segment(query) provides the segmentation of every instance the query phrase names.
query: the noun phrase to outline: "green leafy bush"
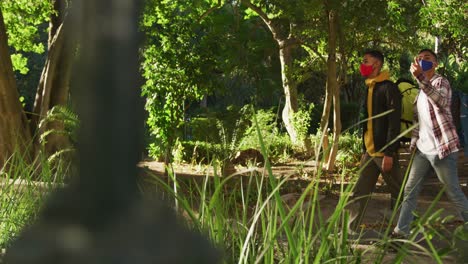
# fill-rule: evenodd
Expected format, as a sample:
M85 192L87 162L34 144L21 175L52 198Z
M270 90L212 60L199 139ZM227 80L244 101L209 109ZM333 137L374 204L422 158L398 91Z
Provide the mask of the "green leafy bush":
M190 140L195 141L203 141L216 143L220 143L221 139L219 134L218 127L219 120L215 117L193 117L187 125L190 132Z
M183 160L192 163L203 163L208 164L220 157L224 157L223 150L221 144L211 143L204 141L183 141L182 145L184 152Z
M231 159L235 154L239 148L239 142L243 135L246 129L250 124L250 104L240 108L233 106L229 106L224 112L214 112L206 111L198 116L190 119L187 123L187 131L183 145L185 151L183 159L188 162L212 162L214 158L223 161Z
M59 122L64 125L61 130L55 129L46 130L40 137L40 141L43 146L46 142L46 137L51 134L58 134L66 136L69 140L72 145L76 147L78 135L78 131L80 124L79 118L70 108L63 106L57 105L48 111L47 115L39 124L39 128L47 129L47 124L53 122Z
M342 169L345 168L353 168L357 169L362 153L362 139L360 134L357 130L356 132L350 133L348 132L341 135L339 139L339 148L336 159L337 167Z
M286 155L290 155L293 151L292 144L288 135L280 132L277 123L277 115L271 110L265 110L261 109L256 112L256 115L257 124L253 123L247 128L243 138L240 140L239 149L242 150L251 148L260 150L260 143L257 132L257 126L259 127L261 135L270 159L276 160Z
M468 63L464 62L457 62L456 56L450 56L441 63L443 67L442 72L449 80L452 88L456 89L468 94Z
M177 139L172 149L172 153L173 161L176 163L182 163L184 160L185 153L185 149L180 140L178 139Z
M310 114L314 106L314 104L310 104L310 106L309 110L300 110L297 112L293 114L292 123L297 132L297 136L298 142L304 142L304 140L308 137L308 133L311 122L311 114Z
M252 120L252 105L246 105L239 110L230 106L224 114L208 117L199 117L191 119L189 126L191 140L181 142L184 150L183 160L189 162L198 162L209 163L215 160L226 161L232 159L238 151L248 149L255 149L260 150L260 143L258 139L256 124ZM259 110L256 114L257 121L264 141L268 143L267 148L268 154L272 160L276 160L291 155L293 151L289 136L285 133L281 133L278 127L278 119L273 110Z
M49 136L56 135L64 138L63 142L66 142L52 153L47 153L48 157L48 162L52 164L56 168L63 168L62 164L66 164L67 170L72 170L76 171L77 169L76 163L72 162L77 159L76 149L78 138L78 133L80 122L78 115L69 108L65 106L57 105L47 112L47 116L40 121L38 130L43 131L40 135L39 140L44 151Z

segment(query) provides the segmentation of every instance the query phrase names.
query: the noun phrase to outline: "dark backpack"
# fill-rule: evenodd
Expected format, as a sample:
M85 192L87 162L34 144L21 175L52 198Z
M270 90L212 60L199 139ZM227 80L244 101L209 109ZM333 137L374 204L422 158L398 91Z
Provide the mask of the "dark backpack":
M400 141L407 142L411 140L411 130L408 129L413 125L414 103L416 99L417 95L419 91L418 87L411 81L406 79L400 78L402 79L398 79L396 83L400 92L402 96L401 108L401 116L400 120L401 122L401 126L400 133L407 132L401 139Z

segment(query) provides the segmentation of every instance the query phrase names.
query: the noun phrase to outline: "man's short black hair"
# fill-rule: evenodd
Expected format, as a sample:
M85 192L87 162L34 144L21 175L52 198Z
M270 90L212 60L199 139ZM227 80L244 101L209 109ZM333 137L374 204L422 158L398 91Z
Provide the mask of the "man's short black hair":
M426 48L421 50L420 50L418 54L421 54L423 52L428 52L432 55L433 55L437 62L438 60L438 58L436 54L433 50Z
M384 64L384 56L381 51L375 50L369 50L365 51L364 55L369 55L377 59L377 60L381 61L382 65Z

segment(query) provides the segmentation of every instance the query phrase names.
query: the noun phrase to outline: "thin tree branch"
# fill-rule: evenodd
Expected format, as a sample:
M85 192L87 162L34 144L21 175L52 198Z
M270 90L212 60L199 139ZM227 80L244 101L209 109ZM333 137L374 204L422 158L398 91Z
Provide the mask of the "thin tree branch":
M305 44L302 42L301 41L301 45L307 47L316 54L319 59L326 65L327 61L325 59L322 54L319 53L316 46L313 47Z
M256 13L257 13L267 26L273 35L273 38L278 41L279 39L278 29L275 27L273 25L272 21L264 11L259 7L251 3L251 1L245 0L241 0L241 4L243 4L247 7L251 9Z
M198 23L199 23L207 16L215 10L221 8L222 6L222 0L218 0L217 4L204 12L200 17L197 22Z

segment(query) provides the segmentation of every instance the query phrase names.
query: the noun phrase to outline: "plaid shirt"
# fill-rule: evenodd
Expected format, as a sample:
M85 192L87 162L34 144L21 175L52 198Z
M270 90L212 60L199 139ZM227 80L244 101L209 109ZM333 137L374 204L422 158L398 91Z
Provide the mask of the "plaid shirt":
M427 95L430 115L435 138L439 158L442 159L455 152L460 151L460 144L456 129L451 112L451 101L452 93L450 85L447 79L440 75L436 74L429 81L423 73L417 77L421 93L422 91ZM419 127L416 127L413 131L411 145L411 149L416 148L416 143L419 138ZM418 121L418 111L415 103L414 112L414 119L417 124Z

